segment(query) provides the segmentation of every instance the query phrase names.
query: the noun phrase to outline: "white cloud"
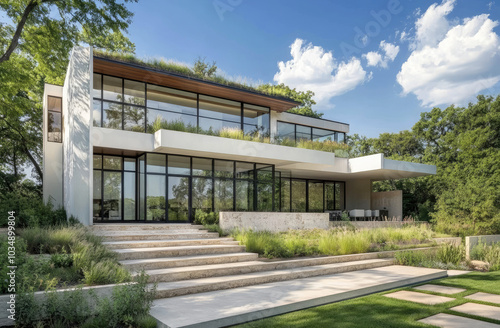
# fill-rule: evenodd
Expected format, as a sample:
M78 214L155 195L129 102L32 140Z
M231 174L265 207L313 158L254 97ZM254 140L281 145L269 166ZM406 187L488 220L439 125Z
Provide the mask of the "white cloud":
M367 60L367 66L379 66L385 68L387 68L389 60L393 62L399 52L399 46L394 45L390 43L387 43L385 40L380 43L379 47L384 54L384 56L378 52L368 52L362 56Z
M279 71L275 74L274 79L277 83L283 83L300 91L312 90L315 94L314 99L319 105L328 106L330 99L354 89L359 85L370 79L371 75L364 70L359 59L354 57L347 62L337 62L331 51L327 52L321 47L310 44L305 45L303 40L297 38L291 46L291 51L292 59L285 62L282 61L278 63Z
M434 106L442 104L464 104L483 90L490 88L500 81L500 37L492 30L498 25L498 21L492 21L487 14L480 15L464 19L461 23L452 24L444 17L453 10L454 1L446 1L439 5L433 4L416 22L416 47L402 67L397 76L397 80L403 89L403 94L414 93L424 106Z

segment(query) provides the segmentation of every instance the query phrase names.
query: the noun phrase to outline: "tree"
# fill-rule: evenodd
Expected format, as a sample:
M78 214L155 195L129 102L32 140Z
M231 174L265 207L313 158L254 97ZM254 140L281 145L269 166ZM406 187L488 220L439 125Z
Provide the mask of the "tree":
M304 91L298 91L289 87L282 83L278 85L266 84L261 85L256 88L261 91L274 95L287 97L292 99L302 104L298 106L287 111L289 112L312 117L317 118L321 118L323 114L316 111L312 110L312 106L317 103L311 98L315 95L312 91L302 92Z
M199 57L195 62L193 66L193 72L197 75L203 78L209 78L214 76L217 70L216 62L214 61L210 64L206 62L206 58L204 56L203 58Z

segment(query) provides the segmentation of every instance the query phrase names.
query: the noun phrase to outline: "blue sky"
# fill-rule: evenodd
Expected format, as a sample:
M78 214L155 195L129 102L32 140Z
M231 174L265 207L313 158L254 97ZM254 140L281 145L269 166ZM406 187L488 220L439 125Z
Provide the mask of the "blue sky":
M479 94L496 95L500 93L500 43L498 22L500 18L500 3L486 0L410 1L386 0L382 1L364 0L347 1L243 0L142 0L137 4L129 5L135 16L129 30L129 37L136 45L136 54L140 57L161 57L191 64L200 56L217 63L223 74L252 83L267 82L275 83L282 82L298 89L310 89L316 93L316 110L325 113L324 118L350 123L352 133L374 137L383 132L395 132L410 128L419 119L421 111L429 111L434 105L443 108L451 104L465 105Z

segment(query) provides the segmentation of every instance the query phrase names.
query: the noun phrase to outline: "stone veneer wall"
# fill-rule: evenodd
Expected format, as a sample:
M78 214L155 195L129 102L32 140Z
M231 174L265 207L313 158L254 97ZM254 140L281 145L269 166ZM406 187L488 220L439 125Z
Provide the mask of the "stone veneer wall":
M239 229L246 230L251 229L254 231L264 231L279 232L286 231L290 229L294 230L311 229L329 229L329 213L297 213L275 212L219 212L219 225L223 230L228 231L235 229Z
M391 227L395 228L399 228L405 225L425 225L429 226L427 222L415 222L393 221L351 221L347 222L341 221L330 221L330 227L339 227L344 226L351 225L358 229L367 229L386 228Z

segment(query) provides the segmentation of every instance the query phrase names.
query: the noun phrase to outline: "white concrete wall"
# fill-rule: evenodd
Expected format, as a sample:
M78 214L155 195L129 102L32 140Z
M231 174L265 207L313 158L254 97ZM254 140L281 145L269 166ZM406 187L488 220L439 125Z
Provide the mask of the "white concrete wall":
M63 151L64 185L63 191L65 207L68 215L73 215L85 225L92 224L92 159L93 148L91 143L92 113L92 100L91 96L92 84L92 48L75 47L72 52L69 63L63 90L63 120L64 124L63 131Z
M46 203L50 201L55 207L63 206L63 143L48 142L47 137L47 123L48 119L47 102L48 96L63 97L63 87L49 84L45 84L43 102L43 155L42 166L44 179L43 180L43 199Z
M396 218L399 220L403 220L403 195L402 190L397 190L393 191L377 192L372 193L371 210L381 210L385 208L389 211L388 215L389 219Z
M329 213L302 213L280 212L219 212L219 226L225 231L229 231L234 229L260 231L280 232L290 230L319 229L329 229Z
M362 209L366 210L371 209L371 201L372 187L371 180L365 179L359 180L350 180L346 181L346 210L358 209Z

